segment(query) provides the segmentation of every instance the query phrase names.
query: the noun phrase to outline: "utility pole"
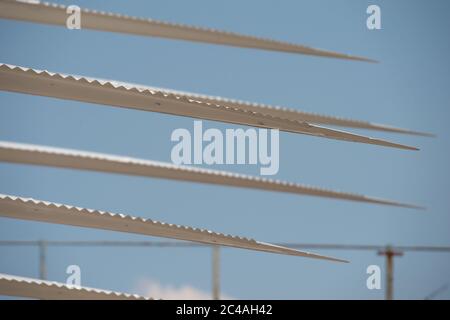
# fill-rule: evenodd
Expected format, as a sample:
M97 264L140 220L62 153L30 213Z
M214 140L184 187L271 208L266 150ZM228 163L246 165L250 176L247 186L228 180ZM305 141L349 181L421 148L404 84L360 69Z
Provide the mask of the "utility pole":
M388 300L393 300L393 284L394 266L393 261L394 263L394 256L401 256L404 254L400 251L394 251L391 246L387 245L385 249L378 252L379 255L383 255L386 256L386 280L385 299Z
M212 249L212 299L215 300L220 300L220 247L218 246L213 246Z

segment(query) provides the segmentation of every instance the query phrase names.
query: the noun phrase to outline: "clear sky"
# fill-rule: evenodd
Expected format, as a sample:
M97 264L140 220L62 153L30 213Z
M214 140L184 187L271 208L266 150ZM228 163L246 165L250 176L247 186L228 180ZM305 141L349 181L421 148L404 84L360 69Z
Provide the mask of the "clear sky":
M0 20L0 62L54 71L91 76L280 105L321 113L366 120L435 133L437 139L363 131L358 132L420 147L419 153L285 133L280 133L280 170L275 178L421 204L429 209L421 211L286 194L108 174L0 163L0 192L92 208L137 215L172 223L201 227L269 242L288 242L395 245L450 245L449 165L450 36L449 2L445 0L347 1L318 0L298 1L149 1L73 1L61 3L266 37L374 58L382 63L370 64L289 54L116 34ZM171 133L176 128L193 128L193 119L20 94L0 92L0 139L170 161ZM384 268L384 259L374 252L324 251L319 252L349 259L351 264L340 264L227 248L222 250L221 271L222 292L234 298L355 298L382 299L385 291L366 289L366 267L374 263ZM209 294L211 285L210 250L205 248L149 249L135 248L50 248L48 254L48 278L65 282L67 266L75 263L82 268L82 285L138 293L188 289ZM450 280L450 254L408 253L395 261L395 297L421 299ZM0 220L0 239L33 240L130 240L161 239L103 231L6 219ZM38 277L38 257L36 248L0 247L0 272L33 277ZM366 27L366 9L369 4L379 4L382 12L382 30L369 31ZM253 174L260 173L256 166L219 166L214 168ZM224 129L234 126L205 121L203 126ZM439 298L450 298L448 289Z

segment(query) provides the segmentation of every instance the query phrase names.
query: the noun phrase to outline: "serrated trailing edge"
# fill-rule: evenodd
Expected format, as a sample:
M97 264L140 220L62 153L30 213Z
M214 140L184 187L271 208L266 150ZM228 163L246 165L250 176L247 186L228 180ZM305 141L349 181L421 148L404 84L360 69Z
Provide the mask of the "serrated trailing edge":
M280 106L275 106L259 103L221 97L175 90L156 87L145 86L147 89L170 93L205 102L213 103L238 109L246 110L281 118L322 125L331 125L350 128L366 129L389 132L422 136L431 137L435 137L434 134L407 129L393 126L365 121L333 116L319 114L311 112L307 112L291 108Z
M159 21L87 9L81 9L81 28L86 29L165 38L231 46L301 54L333 58L371 62L376 62L370 59L295 44L222 31L211 29ZM10 19L62 26L66 27L67 13L67 7L63 5L32 0L28 1L0 0L0 18Z
M310 124L304 121L292 120L241 108L223 105L187 96L127 83L51 72L0 63L0 89L2 90L85 102L118 107L175 115L263 128L273 128L288 132L304 134L333 139L363 143L410 150L418 150L417 148L382 140Z
M17 276L0 273L0 295L48 300L132 300L152 300L152 298L131 294L117 292L100 289L65 284L57 282Z
M28 220L92 228L123 232L190 241L206 244L226 246L244 249L311 258L341 262L346 262L348 261L325 256L261 242L248 238L219 233L203 229L171 224L133 216L77 207L73 206L32 199L0 194L0 216L17 219Z
M409 204L355 194L312 187L294 183L223 171L176 165L169 163L98 153L74 150L0 141L0 161L18 163L39 165L105 172L168 179L212 184L282 192L331 198L403 207L420 209L421 207Z

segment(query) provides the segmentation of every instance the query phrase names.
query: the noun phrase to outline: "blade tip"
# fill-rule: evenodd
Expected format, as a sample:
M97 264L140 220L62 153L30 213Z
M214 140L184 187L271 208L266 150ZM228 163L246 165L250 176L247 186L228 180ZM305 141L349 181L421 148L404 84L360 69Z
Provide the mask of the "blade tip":
M335 262L349 264L350 262L349 260L341 259L334 258L331 260Z
M427 207L419 205L410 204L400 203L401 204L397 204L400 206L406 208L418 210L423 211L427 211Z
M357 56L348 55L347 58L347 59L352 60L363 62L365 62L375 64L379 64L380 62L381 61L369 58Z

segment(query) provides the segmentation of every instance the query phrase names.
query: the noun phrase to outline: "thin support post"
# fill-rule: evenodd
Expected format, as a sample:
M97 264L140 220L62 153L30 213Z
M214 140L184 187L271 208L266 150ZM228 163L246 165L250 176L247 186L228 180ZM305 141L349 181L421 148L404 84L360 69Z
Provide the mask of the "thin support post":
M213 246L212 249L212 296L213 300L220 300L220 247L218 246Z
M38 245L39 247L39 276L41 280L46 280L47 278L47 267L46 262L47 248L47 244L45 240L40 240Z

